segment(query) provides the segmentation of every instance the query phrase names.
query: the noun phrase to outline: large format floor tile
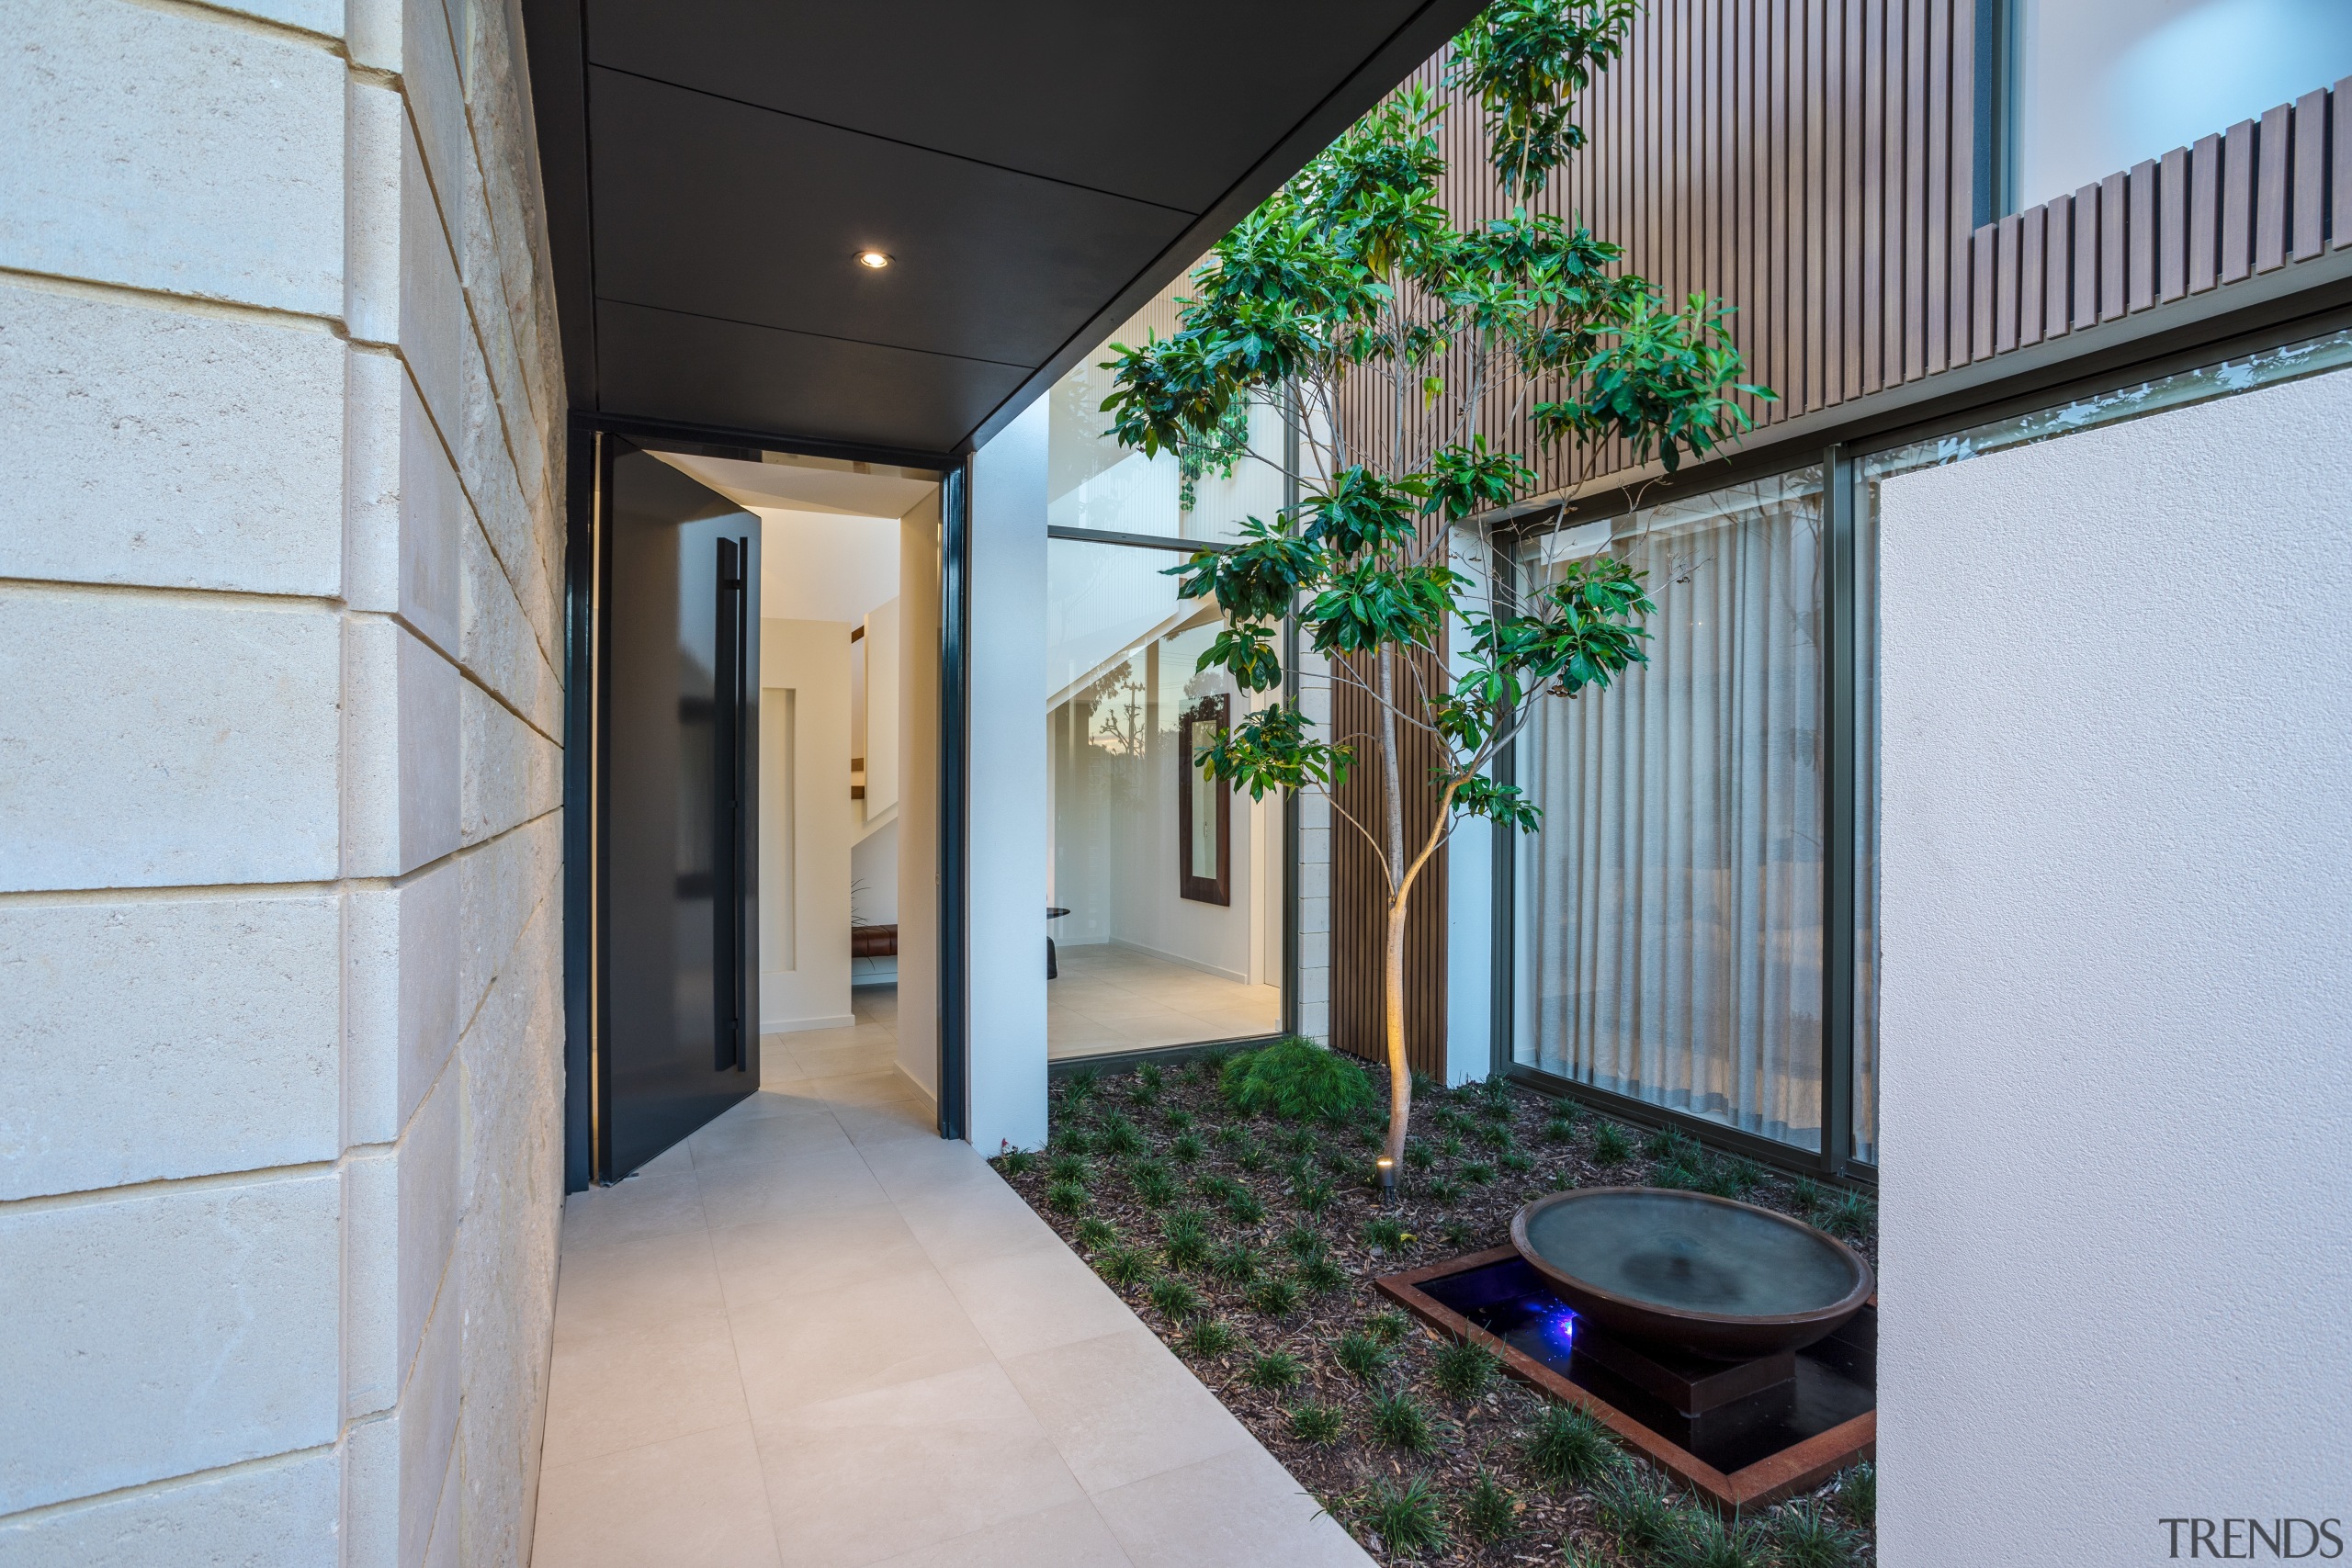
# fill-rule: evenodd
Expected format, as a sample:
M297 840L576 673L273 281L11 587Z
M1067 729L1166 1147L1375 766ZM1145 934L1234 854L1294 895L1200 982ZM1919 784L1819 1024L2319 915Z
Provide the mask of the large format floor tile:
M937 1139L933 1105L899 1069L887 996L860 990L854 1029L763 1038L763 1089L625 1182L567 1201L535 1568L1135 1568L1144 1565L1368 1562L1278 1464L968 1145Z
M1106 943L1059 948L1059 976L1048 986L1048 1055L1055 1060L1274 1033L1281 1028L1281 993L1277 987L1248 984L1197 970L1137 950Z

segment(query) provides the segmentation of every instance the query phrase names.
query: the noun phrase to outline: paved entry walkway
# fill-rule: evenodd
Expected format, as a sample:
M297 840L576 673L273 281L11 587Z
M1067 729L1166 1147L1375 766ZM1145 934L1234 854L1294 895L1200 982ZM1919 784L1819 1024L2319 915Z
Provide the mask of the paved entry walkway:
M1285 1472L968 1145L936 1139L931 1104L893 1065L894 1032L879 1016L826 1036L768 1036L765 1089L618 1187L573 1196L567 1208L534 1563L537 1568L1167 1568L1261 1564L1364 1566L1369 1561Z

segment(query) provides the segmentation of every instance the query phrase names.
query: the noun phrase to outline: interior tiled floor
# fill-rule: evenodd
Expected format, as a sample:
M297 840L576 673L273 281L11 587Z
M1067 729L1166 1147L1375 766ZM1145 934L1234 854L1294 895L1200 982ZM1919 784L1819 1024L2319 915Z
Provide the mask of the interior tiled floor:
M1054 1060L1162 1046L1270 1034L1281 1028L1281 992L1276 987L1239 983L1130 949L1105 943L1057 947L1059 976L1047 984L1049 1055Z
M853 1568L887 1563L901 1568L1204 1568L1208 1565L1368 1563L1344 1532L968 1145L936 1138L932 1103L896 1068L891 993L860 990L854 1028L763 1039L763 1090L625 1182L567 1201L535 1556L536 1568Z

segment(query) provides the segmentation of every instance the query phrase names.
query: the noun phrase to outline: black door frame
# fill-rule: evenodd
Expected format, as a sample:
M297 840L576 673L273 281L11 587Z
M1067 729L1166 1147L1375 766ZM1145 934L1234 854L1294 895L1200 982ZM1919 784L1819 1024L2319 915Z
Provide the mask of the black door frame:
M969 460L933 454L870 448L575 412L568 422L564 615L563 902L565 1115L564 1190L571 1193L610 1179L603 1043L606 1008L602 942L605 927L602 696L605 547L601 475L608 435L695 455L757 461L767 452L930 469L941 472L941 607L937 1076L940 1134L950 1139L966 1135L968 1087L968 808L966 784L968 759Z

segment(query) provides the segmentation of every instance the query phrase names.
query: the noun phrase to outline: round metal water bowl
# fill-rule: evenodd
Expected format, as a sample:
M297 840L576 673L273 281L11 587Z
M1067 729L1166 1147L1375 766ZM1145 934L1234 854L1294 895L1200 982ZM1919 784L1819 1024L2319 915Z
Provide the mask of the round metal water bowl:
M1804 1347L1831 1333L1864 1305L1875 1289L1871 1268L1856 1251L1808 1224L1753 1205L1690 1191L1645 1188L1600 1188L1550 1194L1523 1207L1511 1222L1513 1246L1581 1317L1624 1337L1727 1359L1753 1358Z

